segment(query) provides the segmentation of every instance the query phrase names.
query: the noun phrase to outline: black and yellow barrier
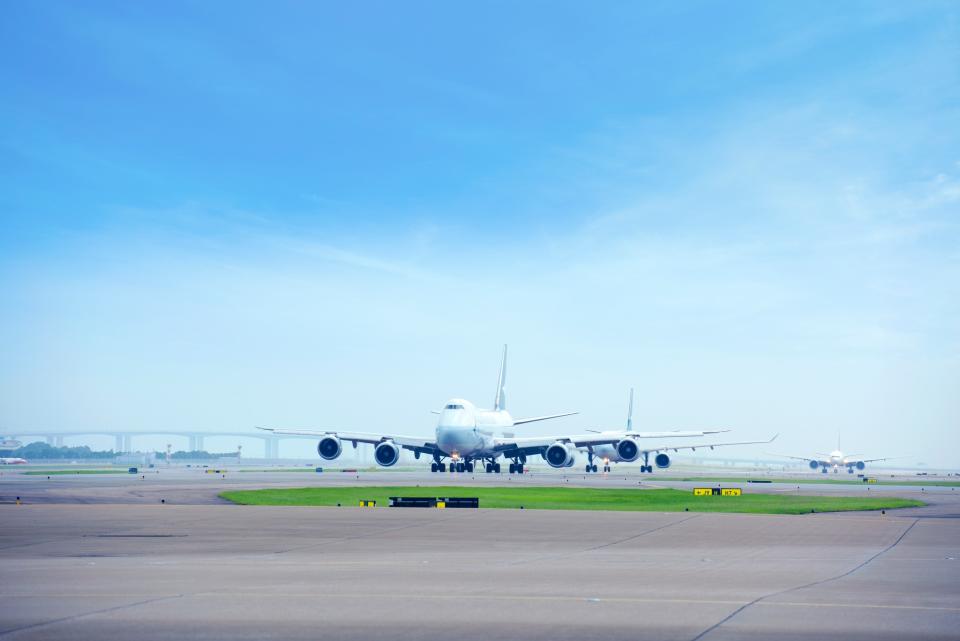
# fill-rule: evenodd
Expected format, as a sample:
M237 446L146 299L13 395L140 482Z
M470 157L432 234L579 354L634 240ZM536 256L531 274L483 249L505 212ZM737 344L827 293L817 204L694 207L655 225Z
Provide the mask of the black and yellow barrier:
M693 491L694 496L741 496L743 491L739 488L694 488Z
M869 483L874 484L878 482L879 481L875 478L864 477L862 480L865 483Z
M376 501L374 500L360 500L359 502L359 506L362 507L376 507Z
M450 508L479 508L479 497L389 497L390 503L390 507L421 507L445 509Z

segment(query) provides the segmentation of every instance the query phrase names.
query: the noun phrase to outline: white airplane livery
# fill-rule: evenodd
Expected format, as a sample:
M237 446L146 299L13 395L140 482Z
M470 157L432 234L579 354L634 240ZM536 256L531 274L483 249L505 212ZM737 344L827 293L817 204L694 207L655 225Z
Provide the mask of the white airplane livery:
M747 441L741 442L685 444L677 446L656 443L652 444L644 443L640 439L653 439L694 437L729 432L729 430L647 432L633 432L633 411L634 391L631 387L625 431L604 431L595 433L606 436L615 436L621 439L614 444L589 445L585 448L588 458L586 473L598 473L598 467L594 462L594 458L600 458L604 464L603 472L611 472L610 463L633 462L642 456L641 473L653 473L653 467L650 463L650 456L654 455L654 464L663 470L671 466L671 460L667 452L688 449L695 452L697 448L710 449L722 446L744 445L773 442L777 435L766 441Z
M831 468L834 473L838 473L840 469L845 467L848 473L852 474L855 469L860 470L864 470L867 463L890 460L889 458L863 458L852 455L846 455L839 449L839 437L837 449L827 454L818 454L815 458L784 455L775 455L786 458L807 461L810 468L815 471L819 468L825 475Z
M635 461L642 453L646 456L650 453L637 445L637 438L672 436L676 437L699 436L720 431L639 433L619 431L592 432L587 434L533 437L496 436L495 432L534 422L569 416L578 412L571 412L516 419L506 410L506 365L507 349L504 345L493 409L480 409L469 401L459 398L450 399L436 412L439 416L433 440L421 437L336 430L294 430L271 428L257 428L280 434L320 437L317 450L320 457L331 461L341 455L344 440L356 447L358 443L373 444L375 461L384 468L397 464L402 449L412 451L418 460L423 454L432 458L431 472L473 472L475 464L482 465L487 473L499 473L501 469L500 458L510 459L509 472L523 474L528 456L540 456L553 468L565 468L574 466L578 451L586 450L590 458L590 471L597 471L591 460L599 450L617 461ZM653 452L659 452L655 460L658 467L668 467L671 461L664 452L686 448L709 447L729 444L702 445L661 445ZM649 472L653 467L645 465Z

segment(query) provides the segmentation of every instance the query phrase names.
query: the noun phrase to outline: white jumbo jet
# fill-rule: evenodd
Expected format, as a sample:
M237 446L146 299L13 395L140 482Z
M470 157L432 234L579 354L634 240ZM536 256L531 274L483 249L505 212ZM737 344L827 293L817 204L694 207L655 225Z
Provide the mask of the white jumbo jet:
M553 468L568 468L574 466L578 449L609 447L605 452L615 454L616 458L611 460L634 461L642 454L649 455L634 440L644 434L621 431L593 432L588 434L517 438L512 436L496 437L493 432L533 422L569 416L578 412L571 412L526 418L514 419L506 409L506 366L507 348L505 344L502 359L493 409L480 409L467 400L455 398L448 400L440 411L435 411L439 416L433 440L419 437L335 430L294 430L271 428L258 428L278 434L320 437L317 450L320 457L326 460L336 459L342 452L343 441L349 442L356 448L358 443L373 444L375 461L381 466L390 467L398 462L401 449L412 451L418 460L422 454L432 457L431 472L446 472L448 458L450 472L474 472L474 462L483 462L487 473L498 473L502 470L498 460L502 457L511 460L508 472L522 474L528 456L541 456ZM657 436L702 436L707 432L653 432ZM701 445L694 446L680 445L658 446L655 452L727 444ZM666 453L658 453L655 462L660 467L669 467L670 461Z
M9 465L26 464L28 460L21 458L2 457L0 460L0 464L5 465Z
M845 455L840 449L839 436L838 439L837 449L827 454L819 454L814 458L777 454L773 455L785 458L807 461L810 468L815 471L819 468L825 475L831 467L834 473L838 473L841 467L846 467L848 473L852 474L855 469L864 471L866 463L890 460L890 457L884 458L865 459L852 455Z
M599 458L604 463L603 472L611 472L610 462L633 462L642 456L641 473L653 473L653 467L650 463L650 455L654 454L654 464L663 470L671 466L671 460L667 452L671 450L675 452L681 449L689 449L694 451L698 448L707 449L723 446L746 445L773 442L777 435L766 441L756 441L670 445L658 443L652 444L642 443L640 439L684 438L729 432L729 429L696 431L634 432L632 416L633 412L634 391L631 387L626 425L626 430L595 432L602 436L616 436L619 440L611 445L606 443L584 447L588 457L586 473L598 473L598 467L594 462L594 458Z

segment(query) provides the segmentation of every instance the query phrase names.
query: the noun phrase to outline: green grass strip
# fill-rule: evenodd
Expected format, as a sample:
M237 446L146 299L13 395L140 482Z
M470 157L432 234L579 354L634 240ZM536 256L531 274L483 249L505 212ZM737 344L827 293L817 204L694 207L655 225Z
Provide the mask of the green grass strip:
M80 475L103 474L128 474L128 469L80 469L78 470L36 470L23 472L24 475L36 475L41 476L46 475L50 476L61 475Z
M482 508L594 510L631 511L677 511L782 514L890 509L925 505L922 501L885 497L830 497L769 494L751 494L747 488L741 497L694 497L690 491L667 489L654 490L532 487L517 488L505 487L469 487L441 486L435 487L372 486L368 487L334 487L225 491L220 496L235 503L247 505L324 506L358 506L360 500L376 500L378 506L388 506L390 496L479 497Z
M692 477L656 476L648 478L651 482L658 481L709 482L740 484L761 481L784 484L822 484L867 486L874 487L878 485L903 486L952 487L960 487L960 481L945 481L929 480L931 481L886 479L879 476L870 476L877 479L877 483L865 483L861 479L837 478L830 478L826 476L822 478L776 478L760 476L752 477L725 477L715 476Z

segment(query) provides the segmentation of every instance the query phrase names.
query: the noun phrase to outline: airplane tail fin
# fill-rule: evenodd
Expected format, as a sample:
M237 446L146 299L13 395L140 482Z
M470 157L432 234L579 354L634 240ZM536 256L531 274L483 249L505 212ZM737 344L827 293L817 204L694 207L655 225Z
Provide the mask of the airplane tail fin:
M626 431L632 431L633 427L632 415L633 413L634 390L632 387L630 390L628 414L626 425Z
M505 393L506 379L507 345L505 344L503 348L503 351L498 380L497 389L494 406L495 411L506 410L506 397Z

